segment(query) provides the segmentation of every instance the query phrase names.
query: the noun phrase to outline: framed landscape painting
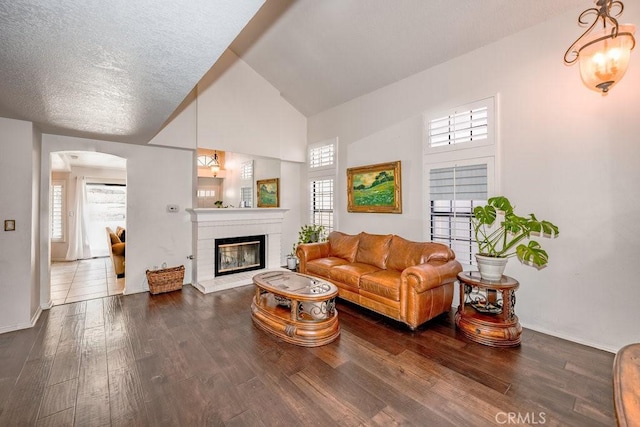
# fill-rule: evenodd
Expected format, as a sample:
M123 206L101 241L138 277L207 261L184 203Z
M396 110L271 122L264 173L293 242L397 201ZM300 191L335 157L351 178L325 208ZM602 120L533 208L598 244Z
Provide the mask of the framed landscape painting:
M257 180L257 194L258 198L257 205L259 207L279 207L279 178L272 178L274 179Z
M402 213L401 192L401 161L379 164L368 166L351 168L347 169L348 201L348 212L355 212L380 213Z

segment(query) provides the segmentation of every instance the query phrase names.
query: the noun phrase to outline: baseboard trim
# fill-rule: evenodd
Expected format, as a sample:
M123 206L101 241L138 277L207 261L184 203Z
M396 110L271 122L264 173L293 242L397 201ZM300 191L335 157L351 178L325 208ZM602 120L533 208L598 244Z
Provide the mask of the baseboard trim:
M522 321L522 318L519 318L519 322L523 328L529 329L534 331L569 341L578 344L594 348L616 354L619 349L614 347L606 346L600 343L595 343L564 334L553 331L548 330L542 327L535 325L531 325ZM452 304L452 312L456 313L459 305L453 306Z
M39 307L38 308L34 314L31 319L31 327L35 326L35 325L39 318L42 313L42 309L43 308Z
M615 354L620 349L618 348L606 346L600 343L594 343L587 340L580 339L575 337L553 331L548 330L544 328L537 326L533 326L522 322L522 319L520 319L522 327L541 333L552 336L572 342L605 351Z
M36 312L35 312L30 321L31 322L20 323L3 327L0 328L0 334L11 332L19 330L32 328L38 320L42 312L42 310L39 306Z

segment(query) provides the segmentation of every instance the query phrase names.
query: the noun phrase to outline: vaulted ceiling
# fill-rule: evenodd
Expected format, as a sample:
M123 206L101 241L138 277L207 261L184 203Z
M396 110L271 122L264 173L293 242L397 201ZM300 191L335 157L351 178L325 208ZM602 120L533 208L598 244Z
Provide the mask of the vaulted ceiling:
M192 0L161 2L151 0L87 2L72 0L13 0L0 2L0 116L33 121L43 132L137 143L147 143L228 46L247 63L281 92L282 96L303 114L309 116L399 80L575 8L593 6L589 0L268 0L260 10L263 0Z
M444 62L573 9L593 7L593 0L326 0L280 0L268 2L231 46L232 50L281 92L282 96L307 117ZM581 33L573 17L569 25L576 25L576 37ZM274 10L281 12L277 20L273 18ZM557 52L561 62L563 52Z

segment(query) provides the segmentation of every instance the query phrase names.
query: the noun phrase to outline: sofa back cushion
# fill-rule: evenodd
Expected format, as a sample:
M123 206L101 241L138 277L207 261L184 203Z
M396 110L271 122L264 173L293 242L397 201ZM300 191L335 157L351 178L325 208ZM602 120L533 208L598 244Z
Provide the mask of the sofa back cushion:
M390 244L390 253L387 262L387 268L399 271L401 271L410 266L421 264L422 256L422 248L420 243L410 241L398 236L394 235Z
M335 257L347 260L349 263L354 262L357 249L358 249L359 235L350 235L337 231L333 231L328 235L329 249L329 257Z
M389 253L389 248L393 235L378 235L362 232L359 236L359 241L355 261L361 263L373 265L381 269L386 269L387 260Z
M121 242L117 235L112 231L110 231L109 234L111 245L117 244Z
M440 260L444 262L455 258L455 254L446 245L432 242L413 242L394 235L390 243L389 256L387 262L387 269L391 269L401 271L408 267L432 261Z

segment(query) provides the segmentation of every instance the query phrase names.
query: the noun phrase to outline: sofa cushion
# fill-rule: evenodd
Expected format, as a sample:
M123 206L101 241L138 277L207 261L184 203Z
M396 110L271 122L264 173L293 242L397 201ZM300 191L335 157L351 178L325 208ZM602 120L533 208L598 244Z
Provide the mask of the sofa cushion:
M398 236L394 235L390 243L389 256L387 260L387 269L393 269L391 270L401 271L410 266L416 265L421 263L422 255L422 244L410 241Z
M359 241L355 261L359 263L369 264L377 267L380 269L385 269L390 245L393 235L378 235L362 232L359 236Z
M368 292L395 301L400 301L400 294L401 272L394 270L381 270L376 272L364 275L360 279L360 290Z
M349 288L358 289L360 277L365 274L372 273L380 269L370 264L359 263L355 262L334 267L330 270L329 277L332 281L340 282Z
M329 256L345 259L349 262L354 262L357 249L358 249L359 235L350 235L336 231L332 231L328 237L329 245Z
M390 245L389 254L386 265L387 269L391 269L401 271L409 267L431 261L441 261L445 262L455 257L454 253L446 245L433 242L413 242L394 235Z
M306 262L306 273L309 274L329 278L329 272L333 267L349 263L345 260L340 258L332 257L327 258L321 258L312 260Z

